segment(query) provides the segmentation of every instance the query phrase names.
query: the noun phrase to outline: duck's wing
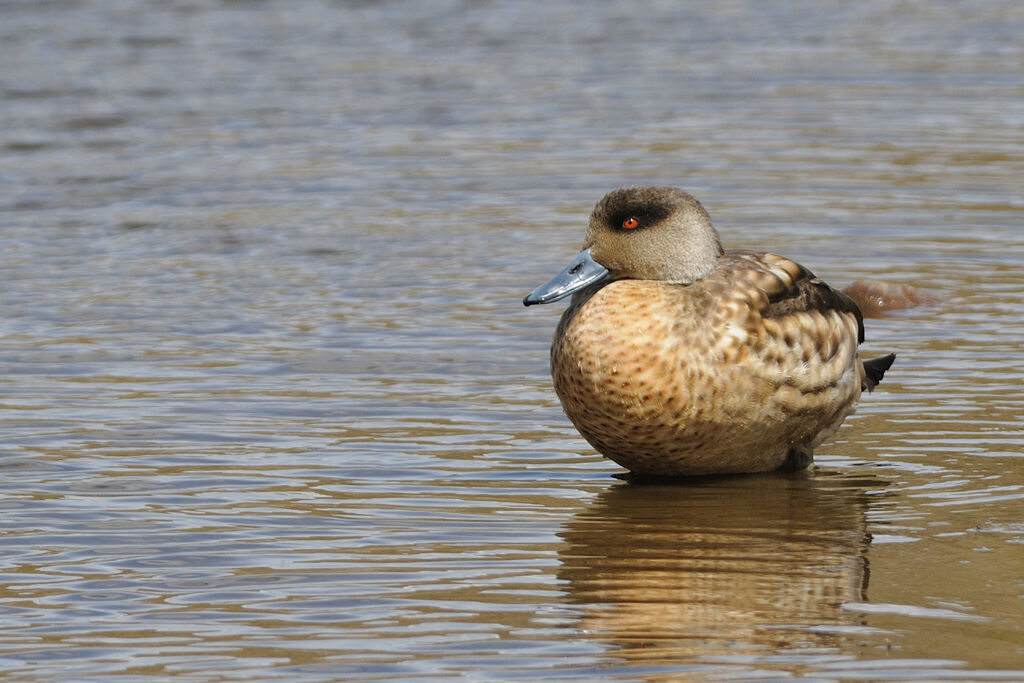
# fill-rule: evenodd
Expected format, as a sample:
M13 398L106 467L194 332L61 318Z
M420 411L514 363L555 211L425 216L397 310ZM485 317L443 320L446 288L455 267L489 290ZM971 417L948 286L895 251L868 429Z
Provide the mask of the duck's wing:
M767 299L760 312L764 318L777 319L816 311L824 315L831 313L848 313L854 316L857 322L857 344L864 342L864 317L855 301L840 291L830 286L807 268L798 263L777 254L758 254L746 252L729 252L722 258L731 258L741 263L743 268L748 270L749 282L763 292Z
M859 307L854 300L842 292L830 286L805 267L787 258L771 253L751 255L775 278L769 277L762 278L762 289L768 297L768 306L761 314L768 318L780 318L785 316L816 311L821 313L836 312L852 314L857 319L858 334L857 339L858 345L864 341L865 335L863 316Z
M760 301L759 312L762 320L775 322L782 330L791 329L826 334L829 329L820 323L838 315L852 322L856 320L856 340L858 345L864 341L865 333L862 311L853 299L820 279L807 268L787 258L771 253L730 252L722 258L734 260L735 267L745 272L747 282L757 288L764 296ZM894 353L889 355L863 362L862 389L870 391L878 384L895 359Z

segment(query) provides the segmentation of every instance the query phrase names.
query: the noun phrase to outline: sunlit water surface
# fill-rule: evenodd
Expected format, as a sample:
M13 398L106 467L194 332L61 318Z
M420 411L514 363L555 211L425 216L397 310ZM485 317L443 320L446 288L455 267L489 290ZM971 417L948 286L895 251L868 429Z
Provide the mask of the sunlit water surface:
M0 3L0 114L3 118L0 211L0 670L9 680L166 679L596 679L1024 680L1024 42L1024 5L1007 0L953 5L874 0L857 3L232 2L59 0ZM636 181L680 184L705 201L727 245L789 254L840 287L865 277L918 286L939 302L869 322L865 354L898 353L897 365L804 475L712 479L674 487L629 485L570 428L549 385L546 351L560 305L524 310L520 297L559 269L578 247L588 211L607 189Z

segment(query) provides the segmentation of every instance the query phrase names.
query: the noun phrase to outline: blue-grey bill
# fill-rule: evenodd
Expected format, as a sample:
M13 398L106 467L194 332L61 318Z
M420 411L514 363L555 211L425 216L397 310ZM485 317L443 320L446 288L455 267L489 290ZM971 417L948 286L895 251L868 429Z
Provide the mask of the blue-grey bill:
M591 258L590 249L586 249L578 254L566 268L548 282L536 288L525 297L523 301L524 305L542 304L554 302L564 298L581 289L605 279L610 275L608 269L598 263Z

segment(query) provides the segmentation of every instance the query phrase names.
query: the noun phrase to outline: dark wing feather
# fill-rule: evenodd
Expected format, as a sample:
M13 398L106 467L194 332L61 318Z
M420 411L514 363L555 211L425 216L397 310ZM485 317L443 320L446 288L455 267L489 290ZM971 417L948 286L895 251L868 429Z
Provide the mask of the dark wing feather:
M805 276L794 283L794 287L785 291L777 298L770 297L766 316L771 317L782 316L794 313L815 310L821 311L834 310L855 314L858 324L858 344L863 343L865 336L863 317L858 305L848 296L816 277L811 272L804 269Z
M764 288L770 302L762 314L770 318L779 317L807 311L837 311L845 313L851 313L856 317L858 325L858 344L863 343L865 336L865 331L862 313L855 301L842 292L832 287L801 265L773 254L759 254L754 257L774 268L781 268L790 276L791 284L780 280L775 287Z

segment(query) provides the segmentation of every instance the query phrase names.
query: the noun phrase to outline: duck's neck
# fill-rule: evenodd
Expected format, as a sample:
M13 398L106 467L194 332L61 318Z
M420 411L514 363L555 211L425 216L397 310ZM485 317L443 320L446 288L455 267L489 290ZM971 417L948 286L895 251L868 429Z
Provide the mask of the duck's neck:
M660 259L656 267L658 271L656 279L661 279L669 282L683 284L690 284L705 278L715 270L721 257L724 253L718 235L709 225L709 231L698 240L692 240L681 250L666 251L664 257Z

